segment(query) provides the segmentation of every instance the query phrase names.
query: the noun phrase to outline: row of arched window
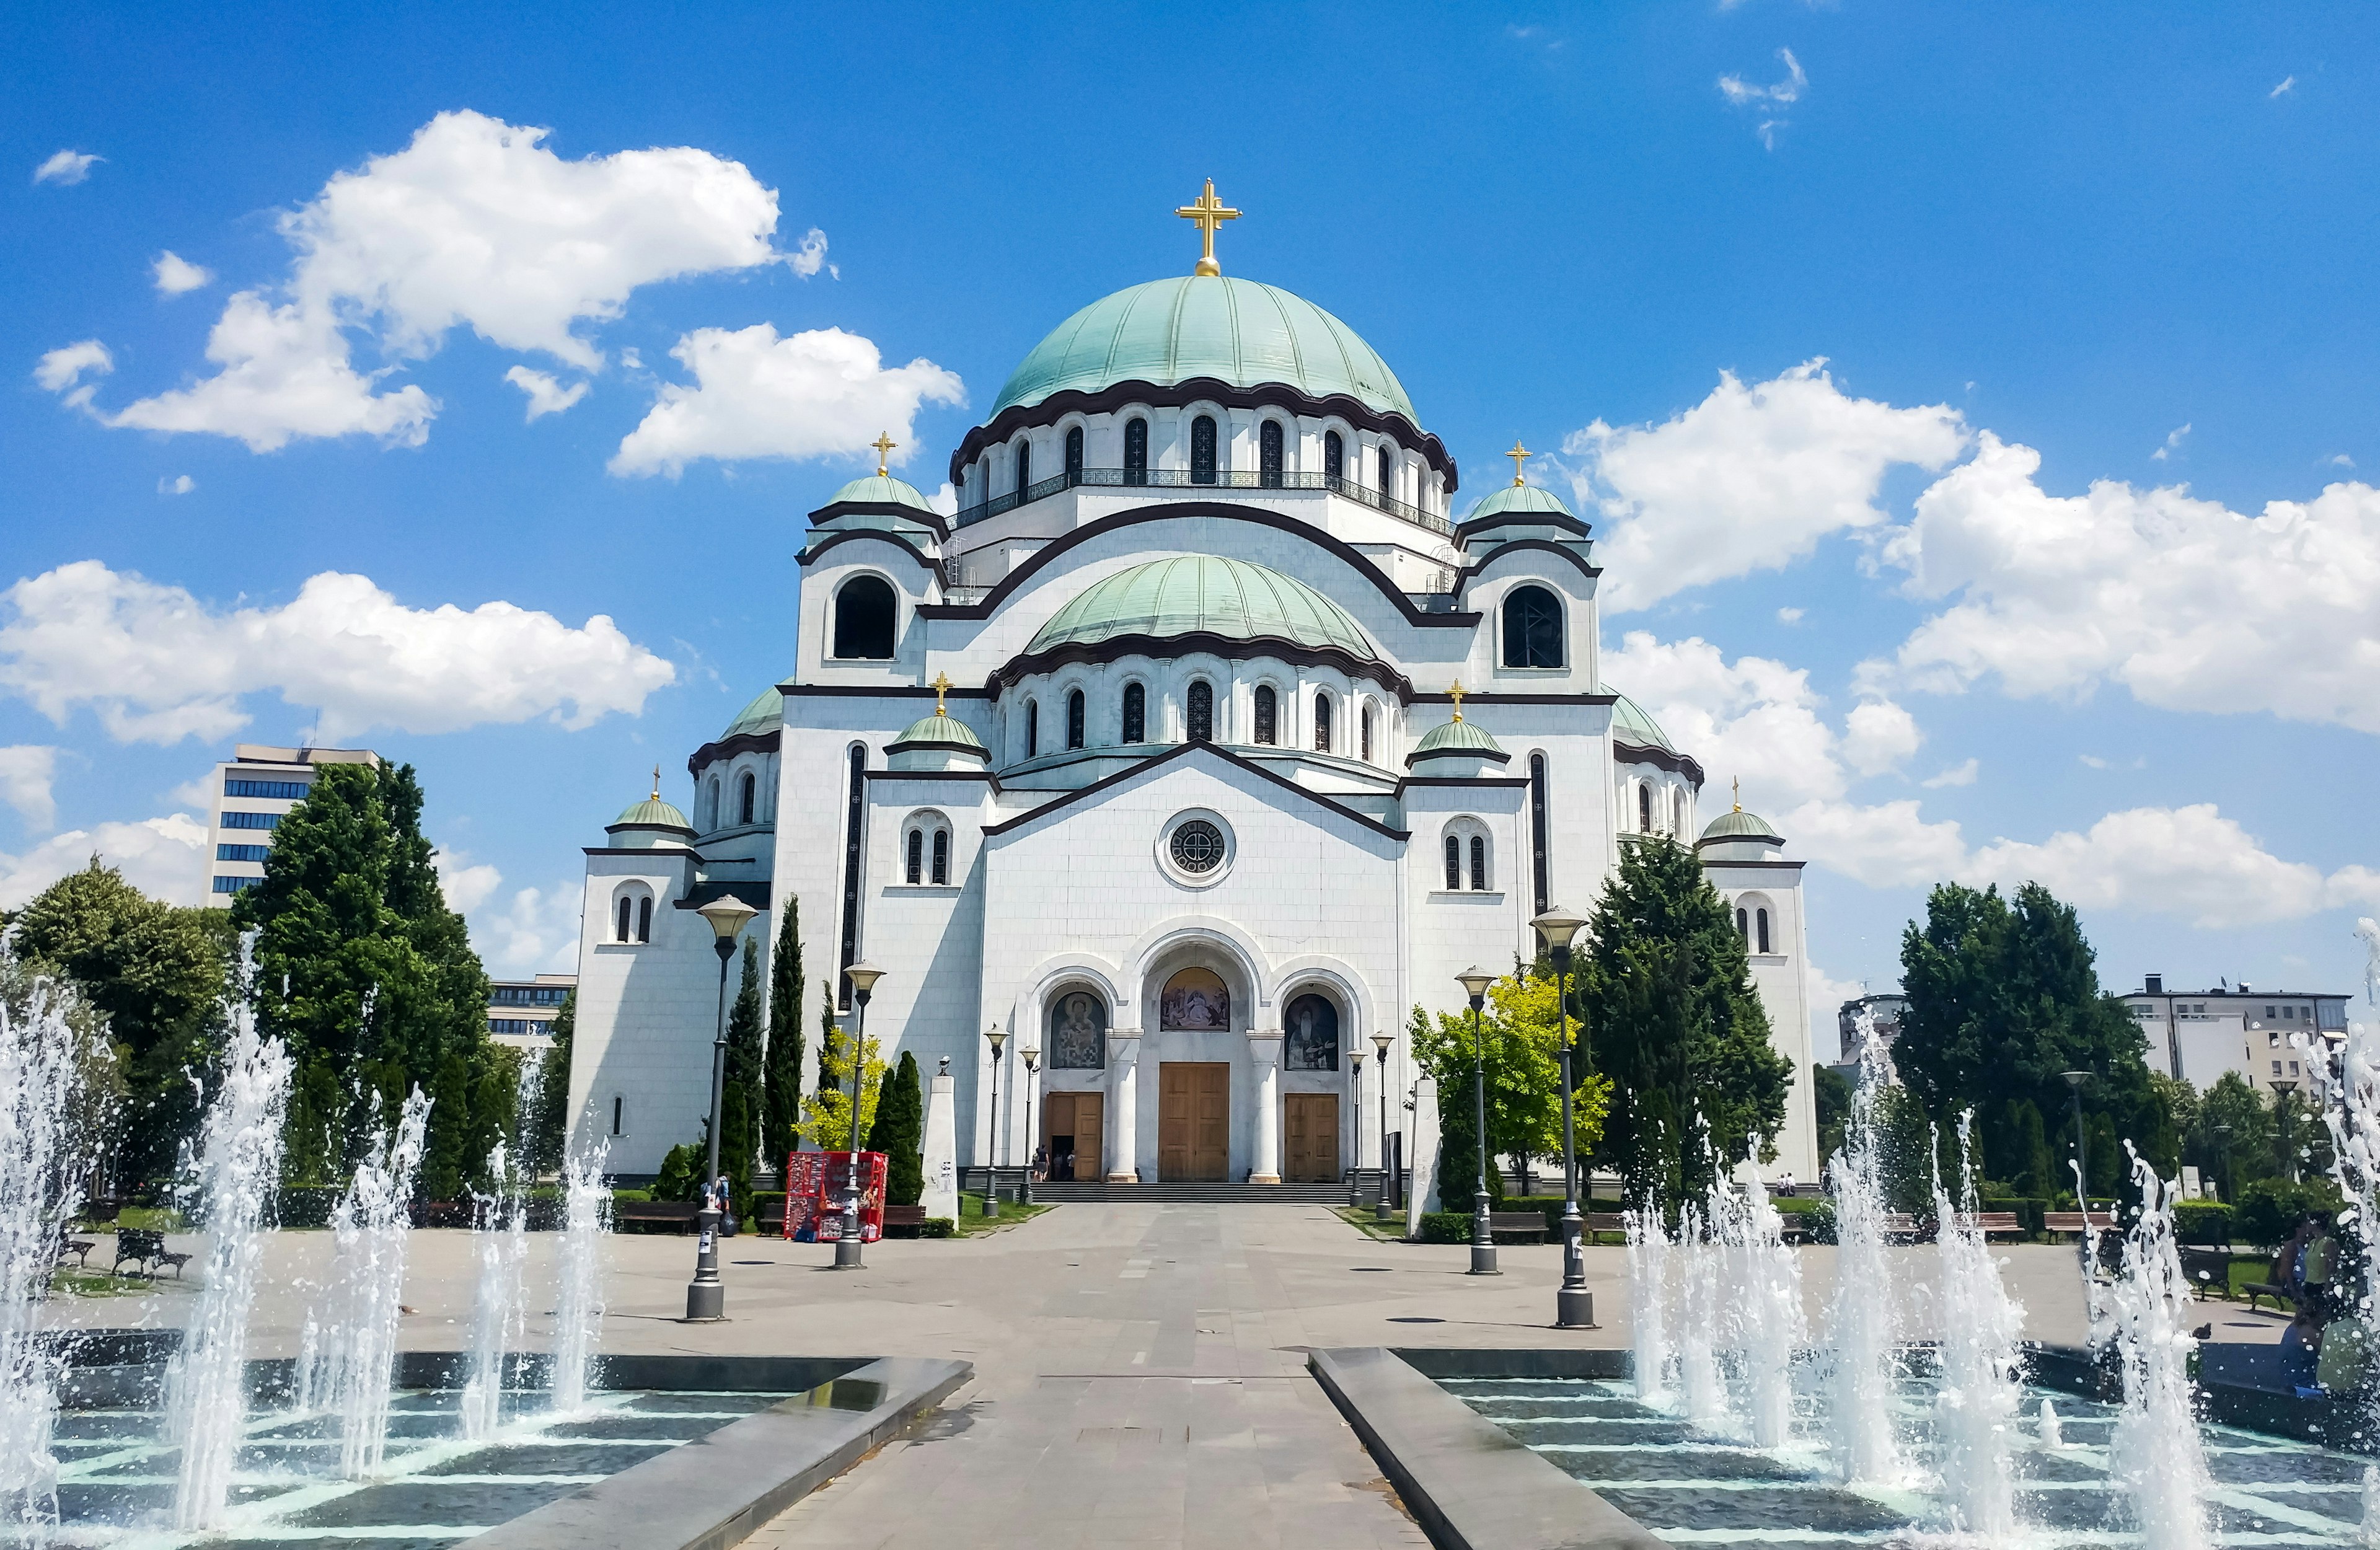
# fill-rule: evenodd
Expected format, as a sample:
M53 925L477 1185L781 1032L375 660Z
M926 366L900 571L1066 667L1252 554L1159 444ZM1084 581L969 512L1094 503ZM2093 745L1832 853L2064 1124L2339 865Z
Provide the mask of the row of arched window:
M1344 438L1336 430L1324 432L1322 472L1331 480L1355 479L1392 498L1397 498L1400 455L1393 442L1381 442L1359 474L1350 476ZM1220 466L1220 430L1214 416L1200 414L1190 424L1189 480L1195 484L1217 483ZM1281 486L1286 465L1286 430L1281 419L1261 420L1257 431L1257 482L1266 489ZM1137 415L1123 424L1123 482L1130 487L1148 484L1149 467L1149 422ZM1035 484L1033 443L1029 435L1020 434L1010 445L1010 492L1020 497ZM1079 425L1068 428L1062 442L1066 486L1079 482L1085 466L1085 430ZM981 463L984 499L990 499L992 480L991 458L988 453Z
M621 890L616 900L614 940L620 943L650 943L654 896L641 886L632 884Z
M1449 892L1463 890L1465 877L1464 862L1466 848L1464 836L1450 832L1444 838L1445 888ZM1468 889L1478 891L1488 890L1488 842L1484 835L1475 833L1467 838Z
M1666 799L1659 796L1654 783L1648 781L1639 782L1636 790L1638 831L1644 834L1663 832L1682 842L1685 840L1688 824L1686 794L1682 788L1671 790Z
M1184 704L1186 742L1211 742L1214 737L1214 688L1207 680L1197 679L1187 686ZM1146 687L1136 681L1123 686L1120 708L1120 744L1130 746L1149 742ZM1257 745L1280 746L1279 696L1272 685L1259 685L1253 691L1250 742ZM1312 748L1318 753L1338 753L1336 732L1336 696L1328 689L1314 691ZM1075 689L1064 699L1064 751L1087 748L1087 699L1084 690ZM1376 711L1369 704L1362 707L1356 719L1356 757L1366 763L1374 761ZM1025 708L1025 757L1037 757L1043 752L1038 699L1027 699Z
M1737 927L1749 951L1761 954L1771 953L1769 911L1765 907L1739 908L1734 912Z
M738 776L735 782L733 807L722 805L723 790L720 778L714 774L706 786L704 806L700 816L700 826L705 832L732 824L749 825L757 821L759 794L757 779L754 773L747 771Z

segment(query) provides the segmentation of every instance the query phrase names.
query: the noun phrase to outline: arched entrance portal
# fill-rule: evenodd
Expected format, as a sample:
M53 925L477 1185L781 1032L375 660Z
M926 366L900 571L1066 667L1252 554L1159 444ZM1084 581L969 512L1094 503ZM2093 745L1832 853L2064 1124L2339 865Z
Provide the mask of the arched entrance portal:
M1166 1058L1160 1064L1159 1179L1167 1181L1220 1181L1229 1178L1232 1065L1230 1060ZM1159 1030L1169 1057L1175 1052L1192 1056L1220 1052L1201 1047L1230 1036L1233 1024L1231 988L1215 970L1195 965L1177 970L1166 979L1159 995Z

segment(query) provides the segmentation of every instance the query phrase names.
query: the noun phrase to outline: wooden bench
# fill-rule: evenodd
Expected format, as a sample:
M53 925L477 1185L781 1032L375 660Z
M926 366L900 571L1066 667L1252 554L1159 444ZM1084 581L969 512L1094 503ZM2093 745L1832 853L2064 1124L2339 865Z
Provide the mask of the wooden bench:
M2085 1231L2107 1232L2116 1229L2116 1221L2111 1214L2104 1212L2084 1213L2081 1211L2051 1211L2044 1214L2044 1231L2053 1235L2070 1234L2078 1236Z
M87 1256L96 1246L95 1241L73 1238L71 1229L62 1229L59 1251L55 1260L60 1263L67 1254L74 1254L79 1267L87 1268Z
M615 1205L613 1217L615 1227L624 1229L630 1224L672 1226L680 1236L694 1229L701 1207L697 1202L621 1202Z
M2197 1300L2204 1301L2211 1288L2227 1302L2230 1295L2228 1278L2232 1255L2228 1249L2181 1247L2179 1251L2185 1275L2193 1285Z
M2251 1312L2257 1311L2256 1304L2260 1297L2270 1297L2276 1302L2276 1313L2284 1311L2284 1305L2292 1302L2286 1289L2278 1284L2264 1281L2242 1283L2240 1290L2248 1298Z
M2024 1236L2024 1230L2019 1214L2012 1212L1979 1212L1972 1219L1972 1224L1987 1239L1994 1236Z
M1513 1211L1510 1212L1491 1212L1488 1218L1491 1239L1510 1238L1517 1241L1543 1242L1548 1235L1548 1222L1543 1213L1533 1211Z
M120 1229L116 1237L116 1256L109 1274L117 1274L125 1263L133 1263L137 1271L153 1278L159 1265L171 1265L177 1279L181 1278L182 1267L193 1257L190 1253L167 1252L162 1231L144 1229Z
M1587 1242L1596 1242L1603 1233L1625 1234L1628 1229L1628 1218L1623 1213L1585 1213L1585 1236Z

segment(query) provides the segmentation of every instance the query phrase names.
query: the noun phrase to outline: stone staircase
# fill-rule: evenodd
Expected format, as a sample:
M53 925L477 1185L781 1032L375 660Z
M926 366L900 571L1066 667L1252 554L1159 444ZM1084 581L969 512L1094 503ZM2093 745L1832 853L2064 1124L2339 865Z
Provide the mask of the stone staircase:
M1086 1181L1038 1181L1032 1186L1032 1199L1043 1203L1092 1202L1207 1203L1253 1205L1344 1205L1350 1201L1347 1182L1259 1184L1224 1181L1118 1184Z

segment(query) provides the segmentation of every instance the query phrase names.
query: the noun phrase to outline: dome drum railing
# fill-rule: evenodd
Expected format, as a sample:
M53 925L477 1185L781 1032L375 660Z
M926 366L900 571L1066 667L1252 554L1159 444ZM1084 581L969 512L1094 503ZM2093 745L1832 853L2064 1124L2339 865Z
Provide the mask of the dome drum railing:
M1257 469L1086 468L1063 472L959 511L955 526L968 526L1079 486L1164 489L1324 490L1358 502L1443 536L1452 534L1451 521L1341 476L1307 471L1271 471Z

